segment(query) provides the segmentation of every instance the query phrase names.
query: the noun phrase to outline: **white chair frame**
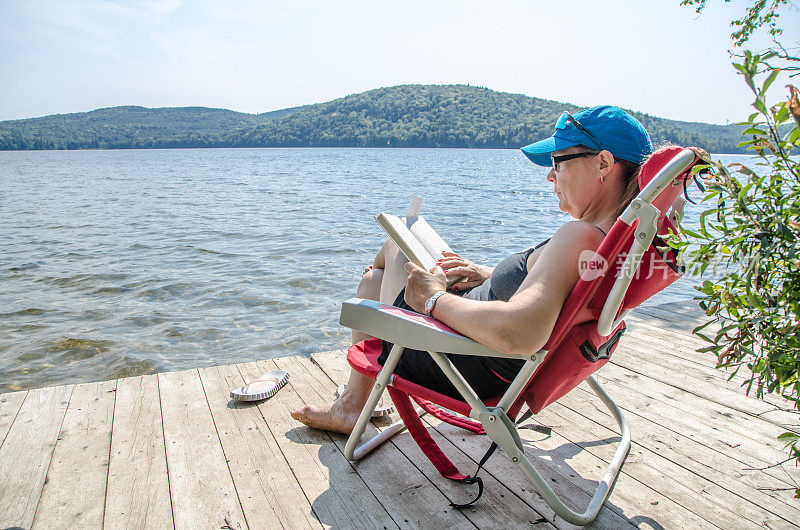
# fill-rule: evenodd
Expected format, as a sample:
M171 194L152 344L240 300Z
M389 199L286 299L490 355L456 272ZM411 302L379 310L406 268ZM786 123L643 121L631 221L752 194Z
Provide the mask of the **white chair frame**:
M516 426L505 413L522 392L547 354L544 349L528 357L522 368L496 406L487 408L446 356L439 352L520 359L518 355L498 352L464 336L439 329L406 317L396 311L386 311L385 305L374 301L353 298L343 302L340 319L342 325L382 339L394 344L352 432L346 444L345 457L352 461L360 459L406 427L401 421L396 422L362 445L358 445L374 410L385 388L392 383L393 372L405 348L428 351L432 357L471 408L469 417L480 422L487 434L522 471L542 497L558 516L572 524L587 525L595 519L612 490L631 447L630 431L622 412L594 378L589 376L587 382L613 415L621 432L621 440L603 477L584 512L579 513L566 506L534 467L525 453ZM627 310L615 319L628 288L637 271L644 253L653 241L660 212L652 203L695 160L695 152L685 148L664 166L623 212L620 219L630 226L638 219L632 246L602 310L598 323L598 334L608 336L626 316ZM682 201L674 206L672 219L679 222L682 211Z

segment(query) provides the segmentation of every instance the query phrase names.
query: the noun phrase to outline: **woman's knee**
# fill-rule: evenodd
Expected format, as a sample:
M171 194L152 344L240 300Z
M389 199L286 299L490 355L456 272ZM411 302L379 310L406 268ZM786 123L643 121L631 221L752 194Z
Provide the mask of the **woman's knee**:
M387 237L383 244L374 258L373 263L373 267L379 269L384 269L386 265L386 257L389 250L393 248L397 248L396 245L392 239Z
M366 299L379 300L384 270L373 267L363 275L356 292L357 297Z

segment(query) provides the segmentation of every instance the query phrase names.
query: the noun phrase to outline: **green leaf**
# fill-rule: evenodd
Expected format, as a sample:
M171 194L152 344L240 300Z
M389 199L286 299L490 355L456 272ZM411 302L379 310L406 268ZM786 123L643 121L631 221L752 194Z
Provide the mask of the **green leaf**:
M792 432L785 432L777 437L778 440L790 443L796 441L800 440L800 435L797 434Z
M762 96L768 89L774 81L778 75L780 71L779 69L773 69L767 78L764 82L762 86L761 92ZM767 60L768 52L763 60Z

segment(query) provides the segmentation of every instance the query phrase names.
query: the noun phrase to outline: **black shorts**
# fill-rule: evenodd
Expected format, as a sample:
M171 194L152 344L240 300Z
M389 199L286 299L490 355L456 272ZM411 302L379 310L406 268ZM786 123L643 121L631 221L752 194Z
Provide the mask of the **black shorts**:
M463 398L439 367L429 353L425 351L406 348L401 356L394 373L402 378L453 398L463 400ZM510 384L498 375L482 357L446 353L445 354L482 400L503 394ZM382 352L378 359L379 364L384 364L393 345L383 340ZM403 290L392 305L397 307L413 311L413 309L405 303ZM517 372L521 367L524 361L513 361Z

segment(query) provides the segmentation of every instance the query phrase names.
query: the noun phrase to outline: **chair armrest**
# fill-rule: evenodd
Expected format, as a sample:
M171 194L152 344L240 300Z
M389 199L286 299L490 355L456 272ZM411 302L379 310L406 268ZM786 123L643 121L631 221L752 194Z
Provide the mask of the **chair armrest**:
M343 302L340 315L340 324L392 343L419 350L482 356L499 357L521 359L519 355L501 353L460 334L434 318L371 300L352 298Z

